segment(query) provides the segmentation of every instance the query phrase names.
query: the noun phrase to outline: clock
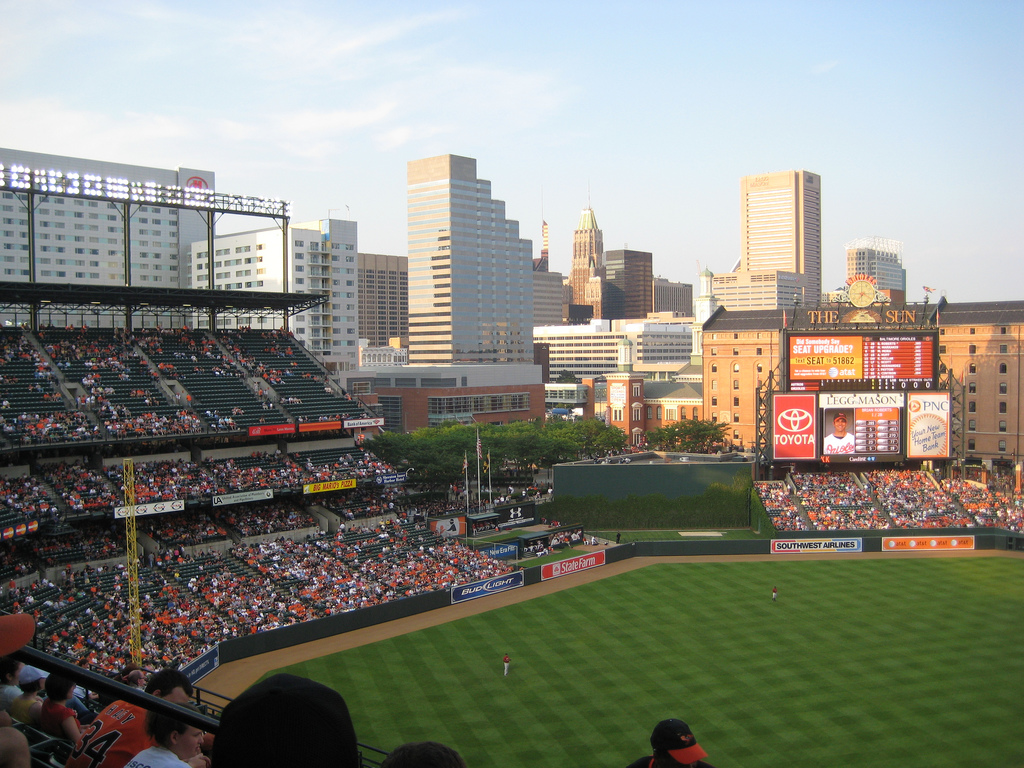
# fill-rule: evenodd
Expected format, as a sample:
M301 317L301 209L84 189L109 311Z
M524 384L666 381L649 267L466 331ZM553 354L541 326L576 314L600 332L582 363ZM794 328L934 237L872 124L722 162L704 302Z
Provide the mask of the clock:
M856 280L849 286L848 291L849 299L851 304L857 307L866 307L874 303L876 292L875 286L869 280Z

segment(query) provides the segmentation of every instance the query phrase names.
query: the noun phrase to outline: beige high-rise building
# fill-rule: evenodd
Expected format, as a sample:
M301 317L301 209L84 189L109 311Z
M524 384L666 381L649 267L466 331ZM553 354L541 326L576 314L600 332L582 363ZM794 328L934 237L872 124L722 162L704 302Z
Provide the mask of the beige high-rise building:
M409 302L409 363L426 364L477 363L533 363L532 339L533 317L532 241L519 237L519 222L505 217L505 202L491 198L491 182L477 178L477 160L450 154L408 162L407 171Z
M593 306L593 317L597 318L602 317L601 296L601 280L603 276L603 233L598 227L593 209L589 207L582 211L578 226L574 233L572 262L570 267L569 282L572 288L574 304Z
M816 306L822 295L821 251L820 175L801 170L776 172L743 177L741 181L741 253L737 272L716 274L714 286L715 294L724 306L730 309L774 309L793 304ZM762 277L734 278L739 273L760 273ZM790 292L789 285L795 285L795 294Z

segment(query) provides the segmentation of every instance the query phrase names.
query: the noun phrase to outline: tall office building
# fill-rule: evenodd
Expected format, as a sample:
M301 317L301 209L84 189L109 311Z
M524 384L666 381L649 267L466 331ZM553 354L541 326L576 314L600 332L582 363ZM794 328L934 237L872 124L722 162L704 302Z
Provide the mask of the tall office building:
M370 347L386 347L393 338L408 339L408 258L403 256L359 253L357 258L358 272L359 339L366 339Z
M519 222L505 218L505 202L491 198L491 182L477 178L476 160L450 154L408 162L407 169L409 288L409 360L411 364L482 363L532 363L533 284L532 277L532 241L519 238Z
M653 280L653 292L654 312L672 312L684 316L693 316L693 284L670 281L665 278L658 277Z
M906 292L906 272L902 264L903 242L879 237L865 237L854 240L845 244L847 259L847 277L851 278L855 275L869 275L875 278L876 286L879 290Z
M282 231L276 227L216 236L212 285L210 278L207 239L192 243L190 262L191 285L198 288L211 287L216 290L256 290L319 294L329 297L327 303L293 315L289 324L296 337L332 371L355 370L358 366L357 307L357 222L325 219L290 225L288 233L287 276L282 255ZM261 327L262 318L224 314L218 319L218 327Z
M816 306L821 298L821 245L820 176L803 170L777 172L744 177L741 181L741 253L737 272L714 275L715 294L728 309L769 309L796 304Z
M653 309L653 258L651 253L625 249L608 251L604 255L603 319L628 319L643 320Z
M569 281L573 294L572 304L594 307L592 317L597 318L603 317L601 304L602 292L601 279L603 275L603 233L598 227L593 209L589 207L582 211L578 226L574 233L572 260L570 270Z

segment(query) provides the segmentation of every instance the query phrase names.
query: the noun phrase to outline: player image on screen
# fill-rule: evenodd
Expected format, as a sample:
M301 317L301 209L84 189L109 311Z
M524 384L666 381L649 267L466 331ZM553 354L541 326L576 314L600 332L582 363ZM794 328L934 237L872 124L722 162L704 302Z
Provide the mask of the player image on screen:
M823 454L853 454L855 450L855 437L847 431L849 416L845 411L837 411L832 417L832 432L825 437L823 443Z

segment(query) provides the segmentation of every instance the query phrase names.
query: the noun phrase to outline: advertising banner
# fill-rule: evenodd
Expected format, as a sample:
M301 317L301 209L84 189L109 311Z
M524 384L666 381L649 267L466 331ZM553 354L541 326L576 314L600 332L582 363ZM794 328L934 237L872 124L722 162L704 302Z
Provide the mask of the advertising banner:
M466 521L464 516L450 516L452 517L434 518L429 521L430 528L436 535L446 538L460 537L466 535Z
M171 500L135 505L135 516L155 515L176 512L182 512L185 508L185 500ZM114 514L115 518L123 518L127 517L127 508L123 506L119 506L114 508Z
M604 565L605 561L605 552L601 550L596 552L542 565L541 578L546 580Z
M403 483L407 481L407 471L377 475L375 475L374 482L379 485L389 485Z
M608 385L609 399L609 403L614 406L624 406L627 401L627 384L620 382L613 382Z
M19 538L28 534L36 532L39 527L39 521L34 519L29 521L12 526L6 527L0 530L0 540L6 540L15 538Z
M975 546L975 540L973 536L905 536L901 537L883 537L882 544L882 551L892 552L927 551L973 550Z
M333 420L335 421L311 422L303 422L298 425L298 431L301 433L318 431L337 430L341 429L341 420Z
M862 538L851 538L847 539L772 539L771 544L771 554L786 554L816 552L827 552L858 553L863 551Z
M907 458L948 458L950 454L950 399L948 391L934 393L908 393Z
M804 336L790 335L789 340L789 377L791 381L810 380L858 379L863 378L863 336Z
M320 482L303 485L303 493L308 494L319 493L344 489L348 489L356 487L356 480L355 478L341 480Z
M263 436L285 434L291 434L295 433L295 424L284 424L268 425L262 424L248 427L248 436Z
M816 396L812 394L775 394L773 402L773 426L772 435L774 455L774 460L813 460L817 458L816 449Z
M486 580L452 588L451 601L454 604L505 591L523 586L525 582L525 573L520 571L495 577Z
M499 559L516 556L518 555L518 548L517 544L511 543L505 543L501 544L495 544L488 547L479 549L478 551L490 557Z
M357 429L373 427L382 427L384 424L384 418L364 418L362 419L346 419L342 422L345 429Z
M197 683L202 678L216 669L219 665L219 644L212 648L194 660L182 667L180 671L184 674L193 685Z
M256 490L229 494L221 494L213 495L212 500L212 507L224 506L254 501L272 499L274 495L273 491L269 489Z
M536 503L532 501L519 504L505 506L495 507L494 512L498 514L498 518L497 527L499 530L535 524L536 520Z

